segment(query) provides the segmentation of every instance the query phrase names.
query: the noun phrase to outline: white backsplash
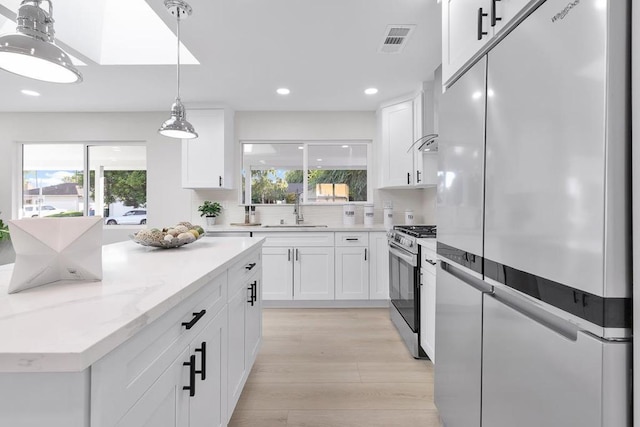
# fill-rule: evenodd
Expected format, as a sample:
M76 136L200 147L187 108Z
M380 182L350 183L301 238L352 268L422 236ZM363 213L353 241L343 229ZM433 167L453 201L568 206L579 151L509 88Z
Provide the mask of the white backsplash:
M389 190L374 190L374 207L375 223L380 225L383 221L383 206L385 201L392 201L394 209L394 224L404 224L404 213L406 209L414 210L414 224L436 224L435 207L435 187L425 189ZM221 224L244 223L244 206L238 204L238 190L193 190L191 200L192 223L204 225L206 220L200 217L197 209L204 200L219 201L223 207L221 215L217 218L216 223ZM301 211L306 223L334 226L342 225L343 205L303 205ZM292 224L296 221L293 212L293 205L256 205L256 221L262 224L279 224L282 219L285 224ZM356 224L364 224L364 206L356 203Z

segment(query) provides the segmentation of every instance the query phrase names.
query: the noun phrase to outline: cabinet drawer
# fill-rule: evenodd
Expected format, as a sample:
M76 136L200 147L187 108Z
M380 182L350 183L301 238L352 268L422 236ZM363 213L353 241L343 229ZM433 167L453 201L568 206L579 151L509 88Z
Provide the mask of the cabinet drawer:
M420 263L421 267L427 271L431 272L432 274L436 274L436 268L437 256L436 252L424 246L421 246L421 258Z
M257 273L261 272L261 250L256 250L231 266L228 271L229 276L228 281L228 295L231 296L235 293L235 289L240 286L244 286L248 280L252 278Z
M254 233L254 237L267 237L263 247L281 247L285 246L294 247L334 247L334 232L282 232L280 233Z
M91 390L92 402L100 402L100 405L92 405L91 418L91 427L113 426L172 363L188 344L224 306L227 301L227 272L225 271L166 314L149 325L134 337L94 364L91 369ZM199 313L203 310L207 311L194 323L194 313ZM193 322L189 330L181 324Z
M335 232L335 246L369 246L369 232Z

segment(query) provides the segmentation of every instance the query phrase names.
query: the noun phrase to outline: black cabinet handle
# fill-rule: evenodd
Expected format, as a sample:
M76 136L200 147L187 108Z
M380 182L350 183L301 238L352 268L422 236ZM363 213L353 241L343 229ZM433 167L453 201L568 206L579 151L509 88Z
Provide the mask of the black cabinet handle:
M408 171L407 176L407 184L410 184L410 174Z
M357 241L360 239L356 238L347 238L344 240L349 241Z
M257 281L255 281L252 283L253 291L253 301L256 302L257 302Z
M298 249L295 249L295 260L298 261L299 259L299 253Z
M367 261L367 248L365 248L364 253L364 260Z
M491 26L495 28L497 21L501 21L502 19L501 17L497 17L496 7L496 3L502 0L492 0L491 13Z
M436 262L429 259L425 259L427 260L425 261L431 265L435 266L436 264Z
M416 183L420 183L421 181L421 173L418 169L416 172Z
M202 342L200 348L196 348L194 352L200 352L201 354L201 369L195 371L196 374L200 374L201 375L201 379L202 381L206 380L206 342Z
M254 306L255 299L254 288L253 283L249 285L248 289L250 293L249 296L249 300L248 298L247 303L250 303L252 307L253 306Z
M288 249L288 261L291 261L291 249Z
M185 327L188 330L192 328L206 313L206 309L205 311L204 309L197 313L192 313L194 317L191 321L187 322L183 322L181 325Z
M219 187L222 187L222 176L219 176Z
M488 34L488 32L483 31L483 26L482 21L484 16L485 17L488 15L485 13L483 13L483 8L479 8L478 10L477 23L478 26L477 31L477 40L481 40L483 36Z
M244 269L248 270L252 270L256 265L256 263L250 263L244 267L246 268Z
M195 396L195 377L196 373L195 364L196 364L195 359L195 355L191 355L190 358L189 362L185 362L184 361L183 366L189 366L190 370L190 381L189 386L183 386L183 390L189 390L190 393L189 393L191 397Z

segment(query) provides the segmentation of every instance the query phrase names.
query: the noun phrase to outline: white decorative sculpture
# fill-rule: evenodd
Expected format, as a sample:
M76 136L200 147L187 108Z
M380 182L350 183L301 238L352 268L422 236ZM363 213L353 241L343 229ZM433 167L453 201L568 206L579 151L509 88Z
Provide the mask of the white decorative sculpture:
M11 238L16 254L16 260L8 291L12 293L62 280L102 280L102 217L62 217L60 218L33 218L8 221Z

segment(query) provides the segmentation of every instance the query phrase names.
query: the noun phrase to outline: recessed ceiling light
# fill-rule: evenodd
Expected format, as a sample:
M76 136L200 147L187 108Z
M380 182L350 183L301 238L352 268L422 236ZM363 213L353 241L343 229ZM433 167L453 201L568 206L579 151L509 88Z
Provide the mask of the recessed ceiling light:
M290 90L287 88L278 88L276 92L281 95L286 95L290 94Z
M349 148L349 146L347 145L342 145L342 148Z
M299 149L301 150L305 148L302 146L298 146L298 150Z
M368 95L373 95L379 92L377 88L368 88L363 92Z
M318 158L317 161L320 162L323 160L320 158Z
M37 92L32 90L24 89L20 91L25 95L36 97L41 95Z

